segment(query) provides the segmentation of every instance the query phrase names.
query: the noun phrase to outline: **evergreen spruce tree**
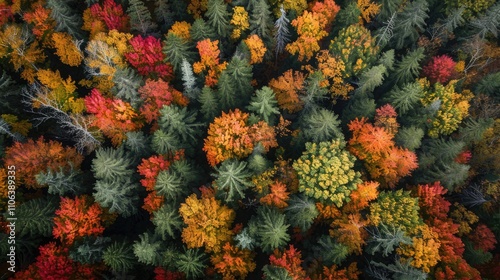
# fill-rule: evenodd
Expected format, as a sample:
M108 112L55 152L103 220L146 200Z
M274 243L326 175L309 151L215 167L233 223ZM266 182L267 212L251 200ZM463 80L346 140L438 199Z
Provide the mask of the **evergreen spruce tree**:
M249 20L251 32L258 35L261 38L269 45L272 40L273 25L271 9L269 5L266 0L257 0L253 5L252 9L250 12L250 20Z
M201 106L200 110L203 115L206 122L211 122L220 112L218 99L215 94L213 90L209 87L204 86L198 99L199 103L200 101Z
M55 172L48 168L46 172L41 172L35 176L38 184L48 186L48 193L51 194L63 196L69 194L73 195L80 194L86 190L82 183L81 172L72 168L69 170L64 170L63 168L59 168L61 169Z
M81 39L82 37L81 29L82 23L82 17L71 8L71 5L77 4L73 1L46 0L46 4L50 11L50 16L55 20L56 24L55 31L62 32L66 32L77 39Z
M480 119L476 120L471 118L468 118L462 123L462 127L459 128L459 138L467 144L476 143L482 139L485 131L492 126L494 122L493 119Z
M161 262L161 256L160 252L162 245L157 236L150 233L146 232L139 235L140 239L134 242L133 247L133 252L138 261L143 264L150 265L158 266Z
M265 265L262 270L263 272L263 279L268 280L292 280L294 279L288 272L285 268L272 265Z
M253 77L252 68L247 59L243 59L235 55L231 60L228 65L225 71L229 77L230 83L234 88L235 102L236 107L241 107L246 105L250 97L253 92L253 88L251 82Z
M253 217L249 223L250 231L255 233L260 246L265 253L271 253L275 249L280 249L284 248L290 239L290 235L286 232L289 226L286 222L285 215L280 213L276 208L272 208L265 206L260 206L257 210L257 214Z
M386 67L383 65L378 65L370 68L362 72L359 78L358 87L355 91L362 94L372 93L374 89L382 84L384 80L384 76L386 75L387 71Z
M170 6L169 0L153 0L154 4L154 13L156 21L161 22L165 30L170 26L173 24L174 12L173 14L172 10ZM172 1L175 2L177 1Z
M420 100L423 96L423 89L419 82L412 82L404 85L401 89L396 85L387 95L384 99L384 101L389 102L397 111L399 115L404 115L413 110L419 107L421 103Z
M302 132L306 142L313 142L317 143L322 142L329 141L336 138L344 138L343 134L339 126L341 122L338 117L335 113L326 109L322 108L317 110L312 111L303 117L301 121Z
M159 209L153 213L153 217L151 220L155 226L155 233L160 236L165 240L170 237L170 238L174 238L179 235L175 234L182 229L182 221L180 216L178 212L177 206L171 203L165 204Z
M16 236L20 238L27 237L31 239L38 237L48 237L52 236L53 220L55 216L55 212L59 206L59 200L52 196L48 196L30 200L19 205L15 210L16 219L15 228ZM5 213L3 218L7 218L7 213Z
M342 114L342 122L347 124L351 120L362 117L373 118L375 114L375 110L376 106L375 101L371 96L364 94L354 94L350 99L347 104L344 108Z
M101 263L104 249L108 246L112 239L108 237L100 237L87 237L81 240L75 242L70 250L69 255L70 259L71 259L82 264L92 264Z
M221 166L214 169L218 172L211 175L215 177L215 184L217 188L216 196L221 197L226 202L230 202L244 198L245 196L244 192L247 188L252 186L250 179L251 174L247 169L247 162L241 162L237 160L229 159L222 162Z
M426 24L425 21L428 17L429 8L428 6L428 2L424 0L417 0L409 3L405 6L402 12L398 14L395 25L393 38L395 38L393 42L396 49L400 49L406 46L416 43L419 36L419 32L424 32Z
M181 68L183 84L184 88L183 94L191 100L194 100L198 98L199 92L200 91L198 87L196 87L196 78L194 75L193 69L191 65L187 60L186 58L182 58Z
M126 67L128 68L117 68L113 76L114 85L112 89L112 93L117 97L123 100L128 102L136 109L138 109L141 103L141 99L138 93L138 89L143 85L143 81L141 77L132 68Z
M346 259L349 254L349 247L341 243L336 242L333 238L327 235L322 235L318 240L316 245L313 246L314 255L323 262L325 266L330 266L334 264L339 265Z
M220 38L228 38L230 29L229 20L229 13L227 10L227 6L223 0L208 0L207 11L204 16L208 18L207 22L216 32Z
M305 94L299 96L300 100L302 101L303 105L302 113L306 114L312 111L319 109L327 97L328 93L328 88L322 85L324 81L324 77L321 71L316 71L308 76L305 82L305 90L306 88Z
M254 96L251 97L250 105L246 108L250 111L260 116L266 122L271 125L275 124L276 119L275 115L279 115L280 113L277 106L277 101L274 93L272 89L266 86L256 91Z
M177 269L185 274L188 279L197 279L204 275L204 271L207 265L206 263L208 258L205 253L198 249L187 249L186 251L178 256L175 261L175 265Z
M215 30L204 20L200 18L197 18L193 23L190 30L190 34L193 41L201 41L205 39L217 40L219 38L218 37Z
M294 227L298 227L303 231L301 232L305 232L310 228L313 223L314 219L320 214L316 207L315 202L313 199L302 194L294 194L296 195L291 195L288 201L288 206L285 210L285 214L290 225Z
M160 128L168 134L174 135L179 142L184 143L195 143L199 139L199 135L201 132L200 128L204 125L196 122L196 118L197 114L195 111L188 111L187 107L181 107L174 105L169 106L164 106L160 111L160 117L158 121Z
M406 236L404 231L399 228L395 228L384 224L385 223L380 223L379 225L369 232L371 236L369 240L367 245L366 250L369 254L373 255L376 253L382 253L382 256L386 257L390 255L401 243L403 244L412 245L412 240L410 237Z
M406 148L412 151L414 151L420 147L421 145L422 138L424 137L424 133L423 129L413 126L409 126L411 127L403 127L398 130L398 132L395 137L395 141L398 146Z
M420 64L423 58L425 57L423 48L419 48L410 52L402 58L402 60L397 63L395 69L394 73L395 83L401 85L410 82L414 80L414 78L418 76L421 68Z
M120 214L124 217L128 217L131 216L137 212L139 198L137 194L139 189L139 184L131 181L131 178L123 177L118 180L97 180L95 184L93 196L96 202L103 207L107 208L110 213L116 213Z
M151 13L142 0L129 0L129 6L126 11L130 19L130 24L131 30L136 31L144 35L150 33L156 29L157 27L156 23L153 23Z
M111 271L116 272L124 272L131 271L136 264L136 260L134 256L134 249L132 245L127 242L121 241L115 241L104 250L102 257L104 264L110 267Z
M183 39L172 33L170 33L165 36L165 38L162 50L166 56L166 60L171 63L175 71L180 71L184 60L193 61L194 52L190 49L193 49L190 43L184 39Z

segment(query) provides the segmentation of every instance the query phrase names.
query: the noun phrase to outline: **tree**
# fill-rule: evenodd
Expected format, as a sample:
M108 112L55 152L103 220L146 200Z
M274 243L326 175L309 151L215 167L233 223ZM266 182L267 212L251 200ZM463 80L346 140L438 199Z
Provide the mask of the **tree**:
M332 228L328 231L332 237L335 237L338 242L343 244L347 246L349 253L355 252L357 254L362 254L362 246L367 243L364 241L368 238L368 234L363 228L368 225L370 221L362 217L358 212L354 214L345 214L338 218L339 219L334 219L330 226Z
M413 236L411 245L404 244L399 248L397 249L398 253L402 256L401 260L405 262L409 262L413 267L421 269L426 273L429 273L434 266L440 261L439 249L441 244L438 234L425 224L412 230L418 234L418 236Z
M248 187L252 186L249 179L251 175L246 168L247 165L246 162L240 162L236 160L229 159L222 162L221 166L219 168L215 167L216 173L212 174L216 179L214 184L216 188L216 195L222 197L225 202L231 202L235 199L243 199L245 196L244 192Z
M328 266L335 264L339 265L348 257L349 253L349 247L342 243L336 242L335 239L328 235L322 235L318 240L316 245L313 246L314 255L316 259L320 261L323 265Z
M397 62L394 70L395 80L396 84L401 85L408 82L412 81L418 75L421 68L420 65L420 61L425 57L423 48L419 48L410 52L401 59L401 61Z
M82 183L82 172L71 167L67 169L61 167L56 171L52 171L50 168L45 171L42 171L35 176L37 183L42 186L48 186L48 193L62 196L70 194L76 195L84 192L85 188Z
M274 38L276 42L275 52L277 58L278 54L282 53L286 46L290 40L290 33L288 28L289 20L286 16L286 12L282 5L280 8L280 17L275 21L274 28L275 33Z
M270 87L264 86L259 90L255 91L255 95L251 97L251 101L247 109L257 114L266 122L271 125L275 123L276 118L275 115L281 114L277 108L277 102L276 97L274 92Z
M133 245L133 252L135 256L139 262L148 265L159 265L161 261L161 255L159 251L162 244L157 236L149 232L145 232L139 235L139 240L136 240Z
M437 56L433 57L431 61L427 65L423 67L423 74L428 78L431 83L440 82L438 83L444 84L449 81L451 77L455 72L456 61L455 63L452 58L447 55L443 55L441 56Z
M400 49L410 44L414 44L418 38L419 34L419 31L422 32L426 25L425 21L428 17L428 13L429 9L427 1L418 0L410 3L404 7L402 12L397 15L394 31L394 35L393 38L398 38L393 44L396 49Z
M68 2L63 2L55 0L47 0L46 3L47 6L50 10L50 16L56 21L55 31L62 32L66 32L72 36L76 38L81 38L82 36L80 29L81 29L81 17L79 17L77 13L75 13Z
M247 156L252 152L253 148L258 142L262 142L266 151L277 145L275 138L274 130L264 122L262 121L250 126L247 123L249 115L236 109L234 112L230 110L227 114L223 112L221 117L215 118L214 122L210 124L207 137L203 149L207 155L207 159L210 165L214 166L227 159L233 158L240 159ZM223 141L220 139L228 139Z
M399 228L392 227L385 224L386 223L381 222L378 227L376 227L371 231L369 231L370 237L366 250L369 254L373 255L380 252L385 257L389 256L396 248L401 246L401 244L412 245L412 239L407 236L404 231Z
M349 141L349 151L359 159L365 161L365 166L373 179L377 179L384 186L394 187L401 178L410 174L410 172L418 167L416 154L408 150L396 147L393 139L394 135L389 132L383 127L373 126L364 118L360 120L357 119L350 122L348 126L352 133L352 137Z
M269 43L271 40L271 36L273 32L273 26L272 15L270 7L267 0L260 0L255 3L253 3L253 7L250 11L250 21L249 19L251 33L256 34L266 42Z
M384 191L380 193L376 201L370 205L370 213L369 217L371 222L376 226L383 223L396 229L400 229L407 233L412 232L415 228L423 223L419 215L419 210L418 199L410 196L410 192L405 191L401 190L385 192L387 191Z
M207 9L205 15L208 19L208 23L217 33L222 39L228 37L230 28L229 21L229 15L226 4L221 0L208 0Z
M116 241L103 250L102 259L105 264L110 267L111 271L118 272L125 272L130 271L133 267L135 263L135 258L133 252L133 247L125 242L120 242Z
M298 93L303 87L304 80L305 78L303 73L289 69L276 79L274 77L269 83L269 87L275 92L279 107L292 113L297 112L302 109L302 103L299 97Z
M138 89L140 95L143 102L140 109L141 114L145 117L148 122L157 121L160 114L160 110L164 106L168 106L173 103L182 106L186 106L188 102L188 99L182 95L182 93L178 91L169 84L161 79L155 80L147 79L144 85Z
M62 33L56 32L52 34L52 39L54 43L56 49L56 53L60 59L62 63L66 64L70 66L76 66L80 65L83 59L83 54L79 47L80 43L79 41L74 41L72 37L66 33Z
M206 254L198 249L187 249L184 253L179 255L175 260L175 265L179 271L183 272L188 278L194 279L202 276L205 268L206 268L206 262L207 258Z
M46 237L50 237L52 234L52 230L54 223L55 212L58 207L58 199L44 197L43 198L33 199L19 205L16 209L16 217L20 219L16 223L16 233L20 238L31 237L29 238ZM6 214L3 216L8 219Z
M288 200L288 205L285 209L285 214L290 225L294 227L299 227L303 232L307 232L307 230L311 227L313 223L315 218L320 214L314 202L311 198L306 196L302 194L292 194Z
M263 62L264 56L267 50L264 44L264 43L258 35L254 34L251 34L247 39L243 39L250 52L250 64L255 64Z
M174 70L179 71L183 65L183 61L186 60L192 61L193 54L195 53L191 50L192 46L188 40L170 32L164 38L162 51L165 55L165 60L172 64Z
M235 216L234 211L226 206L221 205L220 201L216 200L215 197L203 197L199 200L194 193L185 199L187 200L179 207L179 212L184 222L188 226L183 229L182 234L183 242L187 244L188 248L198 248L204 246L206 252L220 252L224 243L230 240L232 233L229 228Z
M122 143L125 137L125 133L128 132L137 130L141 128L143 124L139 122L138 115L129 103L125 102L120 99L113 99L104 97L98 89L92 89L91 93L85 97L85 105L88 112L93 114L96 116L91 123L102 130L104 135L111 138L113 144L116 146Z
M152 36L148 36L144 38L140 35L132 38L129 42L132 48L130 52L125 53L125 57L130 64L136 68L141 75L156 78L161 78L167 80L167 81L171 79L173 74L172 65L163 62L166 58L165 54L162 52L162 48L160 40Z
M233 29L231 35L232 40L236 40L240 38L243 32L245 32L250 26L248 17L248 13L243 6L236 6L234 7L233 8L233 14L230 23L233 27Z
M418 108L420 104L419 100L420 101L423 96L423 89L422 85L418 82L414 82L405 84L401 89L397 85L389 92L387 96L384 100L386 100L397 110L400 115L405 115L410 112Z
M77 153L76 148L65 147L59 142L51 140L47 142L41 136L36 142L31 139L24 143L20 142L16 142L10 147L6 149L5 153L4 162L5 166L16 165L16 179L23 183L28 188L41 188L42 186L36 182L36 174L49 170L56 172L61 168L67 172L72 168L78 169L83 160L83 156Z
M369 30L359 24L353 24L341 30L337 36L330 42L329 49L330 53L335 54L339 54L340 59L344 62L345 68L342 77L347 78L360 73L375 61L378 48L375 44L375 41L372 37Z
M294 279L307 279L305 270L301 266L302 262L301 257L301 252L295 249L293 245L290 245L289 248L282 253L278 251L275 251L274 254L270 255L269 259L271 265L278 267L282 267L287 270L289 275Z
M124 12L121 4L114 3L114 0L105 0L101 6L98 2L90 6L90 11L93 16L103 21L106 25L109 31L115 29L119 31L124 31L127 29L129 22L129 18Z
M251 219L249 224L251 235L255 236L259 245L265 253L269 253L278 248L283 248L287 244L290 239L290 235L286 232L289 226L285 220L285 215L279 212L276 208L272 208L265 206L261 206L257 209L257 213Z
M218 40L213 41L209 39L205 39L197 42L197 47L201 61L193 63L193 69L194 73L199 74L202 72L207 71L205 78L205 85L210 87L217 84L217 80L220 74L226 67L226 62L222 63L219 63L219 56L220 52L218 48Z
M119 68L114 72L113 77L113 81L114 85L111 90L114 96L125 101L130 103L134 109L138 110L142 101L138 91L144 83L141 77L137 73L134 69L128 67L123 69Z
M337 207L341 207L344 203L349 201L349 194L355 189L360 181L360 174L352 169L354 165L355 158L344 149L346 143L342 140L338 138L327 142L314 143L306 142L306 150L299 159L293 163L293 167L297 173L299 178L299 190L309 197L312 197L321 202L334 203Z
M278 181L276 181L270 185L270 193L260 199L260 203L264 205L274 206L278 208L284 208L288 206L287 200L289 199L289 192L287 192L287 190L286 185Z
M250 250L244 249L242 250L237 247L232 245L228 242L222 247L222 252L215 254L211 257L211 261L215 268L219 273L223 275L223 279L227 280L232 279L243 279L251 272L256 268L256 264L252 261L253 254Z
M138 189L138 184L132 181L128 178L123 178L117 181L99 180L95 183L93 196L95 200L100 206L108 209L109 213L118 213L125 217L128 217L136 213L137 209L136 207L138 199L138 197L136 193Z
M318 143L321 142L329 141L336 138L343 139L343 134L340 129L340 121L337 116L332 111L322 108L312 111L303 116L301 123L303 128L302 132L305 139L307 141Z
M130 25L132 30L140 32L143 35L145 35L157 28L156 23L152 22L152 18L150 12L143 2L144 1L138 0L130 0L129 5L126 11L130 19Z
M63 244L70 245L76 240L80 239L86 236L98 236L104 232L104 227L102 222L103 212L101 207L97 203L93 203L91 199L86 196L78 196L73 199L62 197L59 209L55 211L56 216L54 220L53 236L59 239Z
M155 232L162 237L163 241L167 239L167 236L171 238L176 238L176 232L181 230L182 226L182 221L177 209L173 206L169 204L164 204L161 208L154 212L153 215L152 221L155 226Z

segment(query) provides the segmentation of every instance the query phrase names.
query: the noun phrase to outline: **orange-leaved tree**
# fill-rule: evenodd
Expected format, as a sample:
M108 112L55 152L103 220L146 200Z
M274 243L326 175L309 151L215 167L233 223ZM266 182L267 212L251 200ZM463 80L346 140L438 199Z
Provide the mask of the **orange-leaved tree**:
M303 102L299 99L299 93L304 87L304 83L305 77L303 73L289 69L276 79L273 78L269 83L269 87L275 92L279 107L292 113L296 112L301 110L303 106Z
M218 40L212 41L209 39L205 39L198 42L196 46L199 52L200 57L201 61L193 63L193 69L194 73L199 74L205 71L205 85L209 86L213 86L217 84L217 81L220 74L227 66L227 62L219 63L219 57L220 51L218 47Z
M254 254L251 250L247 249L241 249L238 247L233 245L229 242L226 242L222 248L221 252L215 254L211 257L211 261L214 266L216 271L222 274L224 280L239 279L245 279L249 272L251 272L256 268L256 264L253 260Z
M368 123L366 118L358 119L357 118L350 122L348 126L352 134L348 147L350 152L356 156L359 160L364 160L365 166L373 179L378 180L382 186L394 187L401 178L410 174L410 172L418 167L416 154L408 150L396 146L393 137L395 136L382 127L378 127Z
M285 48L292 54L299 54L298 60L303 61L309 60L314 54L316 52L320 50L319 41L328 35L327 29L329 28L329 24L333 21L340 8L333 0L326 0L324 1L318 1L312 6L311 11L304 11L302 15L298 17L291 22L292 26L295 27L299 36L296 41L288 44Z
M47 142L41 137L36 141L30 139L26 142L16 142L10 147L6 149L4 161L5 166L16 166L16 178L20 183L24 183L27 188L38 188L42 187L36 182L36 175L41 172L47 172L47 169L56 172L62 170L78 169L83 160L83 156L78 153L75 148L69 147L65 147L59 142L51 140Z
M59 239L64 244L71 245L75 240L80 239L86 236L97 236L103 233L105 229L102 222L103 214L102 208L90 198L87 196L78 196L74 199L62 197L61 200L60 208L55 212L53 233L54 237Z
M234 158L240 159L251 154L253 148L257 143L261 143L266 151L273 147L277 146L274 129L265 122L261 121L250 126L248 123L249 114L241 112L238 108L225 114L224 111L221 116L214 119L213 123L210 124L207 137L204 142L203 150L207 155L207 159L210 165L214 166L227 159Z

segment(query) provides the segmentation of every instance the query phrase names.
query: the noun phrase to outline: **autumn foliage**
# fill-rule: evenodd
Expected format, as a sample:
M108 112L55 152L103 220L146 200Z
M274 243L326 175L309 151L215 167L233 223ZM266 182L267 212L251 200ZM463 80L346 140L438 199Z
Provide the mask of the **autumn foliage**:
M249 115L237 109L226 113L223 112L221 117L216 117L209 127L208 135L204 142L205 142L203 149L206 153L209 164L214 166L227 159L234 158L240 159L249 155L252 151L254 146L258 143L262 144L266 151L277 145L275 137L274 129L265 122L261 121L252 125L247 124Z
M165 58L165 54L163 54L160 40L152 36L148 36L144 38L140 35L138 35L130 40L129 42L132 48L130 52L125 53L125 57L130 64L137 69L140 74L154 78L161 78L168 81L172 78L173 72L172 66L164 62Z

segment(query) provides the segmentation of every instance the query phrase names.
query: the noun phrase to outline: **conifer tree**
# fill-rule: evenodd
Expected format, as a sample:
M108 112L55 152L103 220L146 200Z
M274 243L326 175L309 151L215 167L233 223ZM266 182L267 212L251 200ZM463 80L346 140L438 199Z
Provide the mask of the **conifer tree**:
M46 197L30 200L21 204L16 209L16 218L20 219L16 223L16 233L20 238L27 237L31 239L43 236L44 237L48 237L52 235L52 230L54 223L55 212L58 207L58 200L53 197Z
M148 232L143 232L145 233L139 235L140 239L135 241L133 245L133 252L135 256L139 262L148 265L153 265L158 266L161 262L161 255L160 251L162 246L161 242L157 236Z
M169 26L173 24L173 20L174 14L172 11L171 3L170 5L169 1L171 0L154 0L154 15L157 21L163 22L163 26L165 27Z
M421 145L422 138L424 137L424 132L421 128L413 126L409 126L411 127L404 127L398 130L398 132L395 137L395 141L398 145L399 146L406 148L412 151L414 151L420 147Z
M342 113L342 121L346 123L356 118L366 117L367 118L373 118L375 114L375 110L376 106L373 96L366 94L354 94L349 100Z
M282 5L280 8L280 16L276 21L274 25L275 34L274 37L276 44L275 51L276 57L283 52L283 51L290 40L290 36L289 25L290 21L287 17L286 12L283 7Z
M168 33L165 38L162 50L166 56L166 60L173 65L175 71L179 71L183 64L183 60L192 61L194 53L191 49L192 47L189 42L172 33Z
M322 235L318 240L316 245L313 246L314 254L318 260L319 258L325 266L330 266L334 264L340 265L347 257L349 254L349 247L341 243L337 242L331 237L327 235Z
M49 9L51 13L51 17L56 21L56 31L62 32L66 32L78 39L82 38L81 37L81 24L82 26L81 18L70 6L71 1L67 1L47 0L46 4Z
M337 115L331 111L324 108L322 108L315 110L311 111L304 116L301 122L303 128L302 132L304 137L307 142L313 142L317 143L322 142L329 141L336 138L342 139L344 137L339 126L340 122Z
M264 252L269 253L278 248L283 248L287 244L290 239L290 235L286 232L289 226L286 222L285 215L280 213L276 208L272 208L265 206L261 206L257 209L257 213L249 223L250 230L254 232L258 241L258 243Z
M414 44L418 38L420 32L424 31L426 25L425 21L428 17L429 8L428 6L428 2L423 0L418 0L410 2L406 5L401 13L397 16L394 30L394 34L393 38L395 38L394 45L396 49L400 49L409 44Z
M266 42L268 46L271 41L271 36L273 32L273 25L271 9L269 5L266 0L259 0L254 3L250 14L251 14L249 22L250 24L250 29L252 33L256 34Z
M370 68L362 72L359 78L358 87L355 91L363 94L372 93L374 89L382 84L384 80L384 76L386 75L387 71L385 65L378 65Z
M373 255L376 253L381 253L385 257L389 256L400 244L412 245L412 239L405 235L405 232L398 228L393 227L389 226L382 222L376 227L371 231L369 232L371 236L368 243L366 250L369 254Z
M276 119L276 115L280 114L280 113L277 107L277 101L274 93L272 89L266 86L256 91L254 96L252 96L249 107L247 105L247 109L257 114L265 121L269 124L274 124Z
M205 15L208 19L207 23L212 27L221 38L228 38L230 29L229 20L229 14L227 10L227 6L223 0L208 0L207 11Z
M126 272L132 270L136 262L134 256L133 247L126 242L120 241L115 241L105 249L102 255L102 259L105 264L110 267L111 271L118 273Z
M384 100L388 102L397 110L398 114L403 115L407 114L409 112L418 108L420 104L420 101L423 96L423 88L421 84L416 82L406 84L400 89L397 85L389 92Z
M175 265L177 269L185 274L188 279L196 279L202 276L207 265L206 263L208 259L205 253L198 249L186 249L183 253L178 256L175 261Z
M111 238L107 237L87 237L83 239L75 242L69 253L69 258L79 263L84 264L94 264L102 262L103 249L107 247L111 240Z
M211 121L218 115L220 111L219 107L219 103L214 91L209 87L205 86L202 90L202 91L198 99L198 100L201 104L201 109L200 109L206 121Z
M418 75L421 68L420 64L421 60L425 57L423 48L419 48L410 52L402 58L402 60L396 63L394 74L395 76L395 84L401 85L412 81Z
M214 28L201 18L197 18L193 23L190 30L191 38L195 41L201 41L205 39L207 39L216 40L218 37Z
M113 94L117 97L130 103L134 109L139 109L141 101L140 97L138 93L138 89L143 85L143 81L141 77L131 68L128 67L123 69L121 68L117 68L113 75L113 79L114 85L112 89Z
M229 159L222 162L221 166L215 169L218 173L211 174L216 178L215 183L217 190L216 195L222 197L225 202L230 202L241 199L245 197L244 191L249 187L252 186L249 179L251 174L246 169L247 163Z
M159 209L153 213L152 221L155 226L155 232L165 240L169 237L174 239L176 236L176 232L180 231L182 226L182 221L177 209L174 205L170 204L165 204Z
M130 18L130 25L132 30L140 32L143 36L153 31L158 26L152 21L152 17L150 12L142 0L129 0L129 6L127 9L127 13Z
M311 226L315 218L319 215L319 211L318 211L314 202L312 199L302 194L296 194L292 195L288 201L289 206L285 208L285 214L289 223L294 227L298 227L303 231L301 232L306 232Z
M116 181L99 180L95 183L93 196L96 202L100 204L103 207L108 208L109 213L118 213L125 217L128 217L136 213L138 198L137 193L139 186L136 182L131 182L130 178L123 177Z
M69 194L81 194L81 192L85 190L81 180L81 172L78 170L74 170L72 167L68 170L64 170L63 168L59 168L56 172L49 169L45 172L41 172L36 175L36 179L38 184L43 185L48 185L48 193L63 196Z

